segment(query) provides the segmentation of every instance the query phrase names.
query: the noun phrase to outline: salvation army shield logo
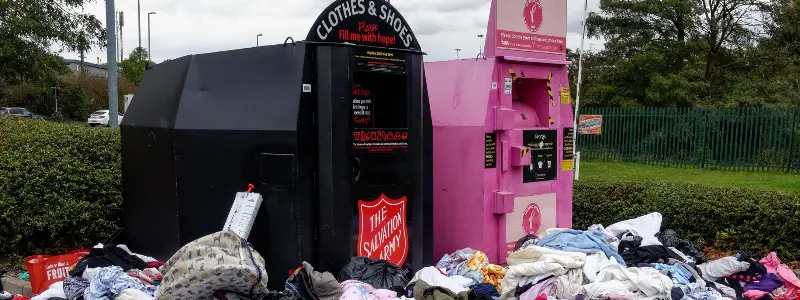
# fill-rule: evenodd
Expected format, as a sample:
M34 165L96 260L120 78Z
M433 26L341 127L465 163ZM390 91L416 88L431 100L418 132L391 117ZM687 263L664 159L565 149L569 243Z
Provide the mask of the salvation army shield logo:
M543 22L543 11L542 6L539 0L527 0L523 10L523 18L528 29L532 32L536 32L540 30Z
M407 197L395 200L382 195L373 202L358 200L359 220L358 247L357 255L370 258L385 260L395 265L402 266L408 254L408 238L406 218L406 209Z

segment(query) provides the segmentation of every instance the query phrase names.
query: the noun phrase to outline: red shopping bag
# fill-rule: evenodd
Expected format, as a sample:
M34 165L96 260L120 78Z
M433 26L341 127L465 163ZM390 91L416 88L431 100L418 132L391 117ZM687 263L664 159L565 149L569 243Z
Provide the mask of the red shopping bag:
M77 262L91 251L87 249L79 249L68 253L56 256L38 255L30 256L26 258L25 263L30 279L33 294L37 295L47 290L51 284L62 281L67 277L71 267L77 263Z

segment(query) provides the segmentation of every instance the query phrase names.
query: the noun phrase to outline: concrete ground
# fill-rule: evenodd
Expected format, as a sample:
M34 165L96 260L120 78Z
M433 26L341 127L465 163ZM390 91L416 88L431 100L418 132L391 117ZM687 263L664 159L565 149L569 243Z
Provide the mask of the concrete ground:
M2 285L5 290L13 295L19 294L20 295L30 297L32 296L31 286L29 281L23 280L13 277L6 276L2 278Z

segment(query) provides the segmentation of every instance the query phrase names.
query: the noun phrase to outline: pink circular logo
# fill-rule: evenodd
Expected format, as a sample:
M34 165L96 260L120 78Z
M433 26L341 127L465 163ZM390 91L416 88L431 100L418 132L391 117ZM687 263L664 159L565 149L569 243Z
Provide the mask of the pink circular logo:
M527 0L525 6L523 10L523 18L528 29L532 32L536 32L541 29L542 24L543 20L543 10L541 4L539 0Z
M535 235L539 232L541 225L541 215L539 206L535 203L530 203L525 209L522 220L522 227L526 235Z

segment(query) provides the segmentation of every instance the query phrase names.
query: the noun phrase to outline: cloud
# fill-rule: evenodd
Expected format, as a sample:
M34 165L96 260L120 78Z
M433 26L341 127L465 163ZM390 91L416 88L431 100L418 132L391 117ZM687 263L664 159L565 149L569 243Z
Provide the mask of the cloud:
M584 2L580 0L569 0L568 3L567 24L567 28L568 32L572 33L576 33L580 34L582 30L582 26L581 23L583 18L584 12L583 8ZM594 11L596 12L599 11L599 0L586 0L587 7L589 12Z
M440 33L443 29L442 25L437 20L430 18L416 18L418 19L407 20L409 24L413 24L412 30L413 30L415 35L419 36L424 35L434 35Z
M567 32L570 33L575 33L579 34L582 32L583 26L582 28L582 23L580 19L576 19L578 20L570 20L567 24Z
M409 15L408 11L421 12L426 11L440 13L465 12L473 11L479 9L484 5L488 7L489 1L483 0L462 0L458 1L448 0L396 0L391 2L399 11L405 15Z
M316 0L290 0L286 1L268 0L140 0L142 8L142 45L147 48L147 12L157 12L151 18L151 29L152 55L156 62L192 54L251 47L256 46L256 34L264 34L259 40L261 45L282 43L287 36L291 36L296 40L304 39L317 16L331 2ZM485 34L490 4L490 0L392 0L392 4L404 15L417 36L425 52L429 54L425 61L455 59L457 47L461 49L460 57L474 57L482 46L477 34ZM137 6L134 0L116 0L116 10L125 11L125 23L122 46L126 55L138 45L138 34L136 18ZM567 46L576 49L580 43L580 22L583 12L583 0L566 0L568 4L568 27ZM85 7L85 11L96 15L100 21L105 22L105 1L99 0ZM106 62L106 50L94 49L87 54L87 60L94 62L98 56ZM589 8L596 11L600 0L589 0ZM78 58L78 53L60 53L66 58ZM602 46L602 41L593 41L595 50Z

